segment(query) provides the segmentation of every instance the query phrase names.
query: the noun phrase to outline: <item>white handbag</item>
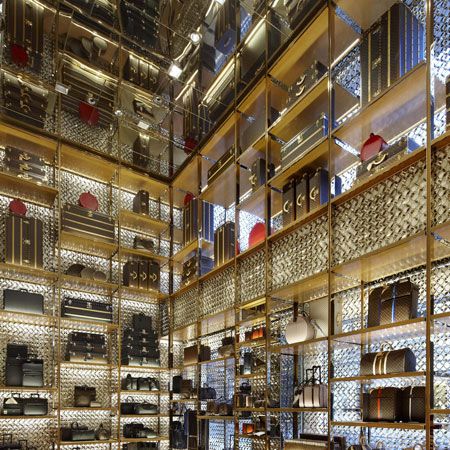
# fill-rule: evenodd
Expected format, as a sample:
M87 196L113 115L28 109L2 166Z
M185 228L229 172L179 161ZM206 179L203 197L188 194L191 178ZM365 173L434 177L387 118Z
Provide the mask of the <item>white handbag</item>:
M286 340L288 344L292 344L306 341L314 338L316 333L316 329L313 325L309 316L305 314L302 314L297 317L297 319L289 323L286 328L285 335Z

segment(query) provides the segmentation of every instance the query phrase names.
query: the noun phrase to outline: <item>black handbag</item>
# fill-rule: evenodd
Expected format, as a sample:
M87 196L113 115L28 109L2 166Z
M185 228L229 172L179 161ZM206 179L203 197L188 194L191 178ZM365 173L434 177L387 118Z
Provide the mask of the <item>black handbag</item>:
M31 293L24 289L18 290L8 289L3 290L4 298L4 309L8 311L29 313L38 314L44 314L44 299L41 294Z
M31 387L41 387L44 385L43 374L43 359L33 358L29 357L26 361L23 362L22 369L23 375L22 382L22 386Z
M110 433L103 425L103 423L102 422L96 431L96 439L99 440L106 440L110 439Z
M48 400L45 398L41 398L39 394L31 394L29 398L22 398L21 400L23 404L23 415L28 416L42 416L48 414Z
M73 422L70 427L61 427L61 441L90 441L95 440L95 430L91 429L84 425L80 425L76 422Z
M91 402L95 402L96 398L96 388L84 385L82 386L75 386L74 391L74 407L90 407Z
M126 374L128 375L123 379L122 380L121 387L122 385L122 390L138 390L138 382L139 378L138 377L134 377L130 374Z
M132 397L127 397L125 402L121 402L120 407L120 413L126 415L131 415L136 414L136 408L138 404Z
M391 373L412 372L416 371L416 359L414 354L411 349L406 348L395 350L386 348L385 344L379 352L368 353L362 356L360 367L360 375L382 375Z
M400 388L392 387L386 387L373 389L367 394L363 394L363 420L366 421L376 422L380 421L391 422L395 422L401 420L402 416L402 391Z
M151 377L139 377L137 381L137 389L143 391L159 391L160 387L158 379Z
M134 412L135 414L139 414L143 415L148 414L158 414L158 406L155 404L149 403L143 402L145 403L140 403L136 404Z
M182 377L183 376L173 376L172 383L172 389L173 393L179 394L181 393Z
M402 398L401 402L402 408L402 421L407 422L415 422L424 423L426 415L425 386L410 386L402 389Z
M134 314L132 318L132 326L134 331L141 332L145 331L149 333L152 329L152 317L144 314L142 313L138 313L140 314Z
M202 387L200 389L199 397L200 395L200 400L212 400L216 399L216 391L214 388L210 387L206 384Z

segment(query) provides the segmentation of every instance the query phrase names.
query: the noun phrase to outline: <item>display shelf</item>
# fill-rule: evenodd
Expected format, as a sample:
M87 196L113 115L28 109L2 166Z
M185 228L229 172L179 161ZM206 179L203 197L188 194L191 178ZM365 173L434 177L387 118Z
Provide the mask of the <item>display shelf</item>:
M199 277L199 282L201 282L216 276L221 272L234 265L236 259L232 258L231 259L222 264L217 266L217 265L213 267L213 269L207 273Z
M50 285L58 279L58 273L42 269L35 268L8 263L4 263L0 262L0 274L2 278L20 281L24 281L29 282L36 284Z
M237 342L236 345L238 347L256 347L265 345L266 341L266 337L261 337L263 338L259 338L246 341Z
M103 440L83 441L59 441L58 444L60 446L72 446L76 447L82 445L80 446L91 445L101 445L116 444L118 441L114 439L109 439L111 440Z
M170 258L154 253L154 252L142 249L137 249L126 247L120 247L121 256L126 259L128 258L132 259L136 257L146 258L156 260L162 264L166 264Z
M168 391L159 391L161 390L155 391L134 390L131 390L119 389L120 393L124 395L130 394L130 395L134 394L135 395L156 396L167 396L171 393Z
M329 409L325 408L312 408L290 407L282 407L280 408L267 408L268 412L275 413L327 413Z
M90 152L78 149L66 144L62 144L60 152L61 164L62 169L75 174L103 183L110 183L116 178L117 166L111 162L99 156L95 155Z
M201 146L201 154L213 160L218 160L233 143L234 145L234 137L235 127L239 119L237 112L228 116L220 126L215 129L205 144Z
M4 195L10 197L19 198L25 201L49 208L53 206L56 198L58 194L58 190L45 184L40 184L28 179L22 178L11 173L0 170L0 195Z
M425 159L426 150L425 147L421 147L408 154L402 154L392 158L383 168L375 172L362 180L356 180L352 187L340 195L331 200L333 205L340 205L363 193L396 174L417 163L417 162Z
M430 412L431 415L450 415L450 409L431 409Z
M194 339L197 337L197 323L191 323L174 329L172 334L174 342L175 341L186 341Z
M47 327L56 326L56 322L57 318L51 315L41 314L28 313L24 312L16 312L4 310L0 310L0 322L5 322L19 324L27 325L40 326Z
M61 317L60 322L60 327L64 329L79 329L94 328L98 330L102 330L104 332L112 332L118 330L119 327L118 324L106 322L92 320L80 318Z
M149 418L168 418L169 416L169 414L161 414L157 413L155 414L121 414L120 417L126 419L131 418L129 419Z
M258 297L245 302L239 305L239 309L247 309L256 307L262 305L266 303L266 297L264 296L265 297L258 296Z
M235 181L236 177L236 165L233 163L228 167L216 178L202 190L200 197L203 200L213 204L223 206L226 210L232 205L236 203ZM227 185L227 189L223 188Z
M60 234L60 240L61 248L68 250L89 254L95 256L106 258L110 258L115 255L118 249L117 244L89 238L84 233L76 234L72 232L62 231Z
M265 372L259 372L261 373L241 374L236 374L236 379L255 379L267 377ZM243 410L247 410L249 409L243 408Z
M141 190L149 191L151 199L152 198L168 197L168 185L155 179L144 173L133 170L127 168L121 167L119 171L120 183L121 188L130 192L135 193Z
M420 232L396 242L342 264L332 267L332 283L331 288L333 293L359 285L363 282L371 282L401 272L418 267L426 263L426 237L425 232Z
M172 399L171 398L170 403L195 403L199 400L196 398L178 398L176 399Z
M226 363L227 361L234 360L234 355L230 356L224 357L221 357L214 359L203 361L198 362L197 364L201 366L207 365L209 366L210 365Z
M313 350L323 352L327 352L328 348L328 337L318 337L307 341L296 343L289 344L271 345L268 352L277 353L287 356L301 355L309 352Z
M198 415L197 418L197 420L201 420L220 421L232 421L234 420L234 416L229 416L209 415Z
M97 292L102 293L107 295L111 295L118 290L118 284L110 283L106 281L89 279L68 275L61 275L60 282L61 288L65 289L88 292Z
M249 408L236 408L236 411L239 412L265 412L265 408L247 407Z
M431 255L432 260L435 261L448 257L450 254L450 221L437 225L431 228L431 232L432 238L434 238L432 242Z
M345 142L355 149L360 149L363 143L369 136L371 132L381 135L388 142L413 126L423 121L426 116L426 102L424 92L419 86L425 88L426 70L426 64L421 63L393 84L384 92L370 103L364 107L355 115L333 131L333 135ZM344 167L334 167L334 173L339 173Z
M91 412L106 412L113 413L118 409L114 407L79 407L69 406L67 407L61 407L58 409L62 412L74 412L74 413L78 412L82 413Z
M31 416L12 415L0 415L0 420L17 420L21 421L30 420L56 420L57 418L56 416L50 415L41 415L37 416L35 415Z
M218 325L221 325L221 329L225 332L229 330L234 326L235 322L235 312L234 308L227 307L226 309L209 314L199 316L199 337L206 337L217 333L214 331L211 332L211 329L215 330Z
M134 371L143 371L151 373L152 372L167 372L171 370L167 367L156 366L140 365L123 365L122 363L121 367L121 371L123 372Z
M196 239L186 245L173 256L172 258L174 262L181 263L186 259L189 254L197 250L199 246L200 244L201 246L201 241L200 239Z
M238 434L237 437L239 439L245 439L258 440L262 440L266 438L266 432L262 432L260 433L264 433L260 435L256 434Z
M377 19L393 5L397 0L379 0L375 3L369 0L362 0L358 2L354 2L351 0L338 0L337 5L349 16L363 29L368 29L373 23Z
M244 211L264 220L266 215L265 212L265 196L266 192L265 185L261 185L256 191L251 191L249 195L239 202L237 206L239 211Z
M255 141L251 144L238 155L236 161L241 165L249 169L251 168L251 164L258 158L265 158L266 149L266 145L265 132L255 139Z
M331 345L360 345L384 342L394 340L401 340L411 338L411 337L424 335L426 324L425 318L418 318L405 321L392 323L335 335L331 336Z
M285 299L300 302L310 301L324 297L328 295L328 272L321 272L310 276L284 287L275 289L269 292L270 296L276 299Z
M98 363L87 361L82 362L66 361L61 361L59 364L61 368L69 369L84 370L111 370L117 367L113 365L108 363Z
M425 377L427 372L405 372L391 373L379 375L367 375L348 377L342 377L332 378L328 381L331 383L352 382L358 381L362 383L366 383L375 382L379 380L389 379L408 378L412 378Z
M159 291L150 289L151 290L140 288L135 288L121 285L120 289L122 298L126 298L130 297L141 296L144 301L153 303L153 302L157 303L159 299L164 298L164 294L160 293Z
M143 442L141 443L150 442L156 442L169 440L169 437L165 436L158 436L160 437L150 438L128 438L122 437L120 438L121 442L128 443L138 443Z
M330 426L340 427L338 426L346 427L369 428L388 428L392 429L415 430L425 430L425 424L419 423L411 423L389 422L357 422L359 421L351 422L340 422L332 421Z
M184 169L178 172L173 182L173 202L174 206L180 208L184 206L184 199L186 194L190 193L196 196L199 191L199 165L201 161L200 156L196 155L188 162Z
M0 386L0 392L9 392L32 393L38 392L49 393L56 393L58 389L55 387L50 386L36 387L32 387L12 386Z
M169 224L163 221L156 219L144 214L140 214L127 210L121 210L119 216L120 223L122 227L130 230L140 232L147 233L153 232L159 234L169 229Z
M434 139L431 143L431 146L433 150L437 150L445 147L449 145L450 143L450 131L447 131L438 137Z
M241 251L237 253L236 258L237 260L241 260L255 253L264 248L265 248L266 241L262 241L257 244L250 247L245 250Z
M253 325L267 321L266 320L266 314L267 313L263 312L259 314L257 314L253 317L252 317L245 319L240 320L236 323L236 327L243 327Z

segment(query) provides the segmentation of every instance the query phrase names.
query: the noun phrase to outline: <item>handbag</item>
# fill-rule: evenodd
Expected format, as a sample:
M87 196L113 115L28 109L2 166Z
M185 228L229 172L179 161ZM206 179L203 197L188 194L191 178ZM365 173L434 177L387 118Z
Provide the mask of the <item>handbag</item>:
M44 298L41 294L33 293L28 292L26 289L15 290L11 289L4 289L3 293L4 297L4 309L8 311L29 313L36 314L44 314Z
M350 450L372 450L370 446L368 445L367 440L365 436L360 436L359 443L360 444L352 445L347 449Z
M387 387L381 388L372 389L368 394L363 394L363 420L373 422L385 421L386 422L395 422L401 420L402 416L402 389L394 387Z
M22 386L33 387L41 387L44 385L43 374L43 360L29 355L28 359L22 363L22 369L23 377L22 382Z
M210 387L206 384L202 387L200 389L199 397L200 395L200 400L205 400L216 399L216 391L214 388Z
M386 344L383 344L380 352L368 353L362 356L360 366L360 375L382 375L391 373L412 372L416 371L416 359L414 354L411 349L407 348L396 350L394 350Z
M25 398L21 399L23 406L23 416L43 416L48 414L48 400L45 398L41 398L39 394L31 394L29 398Z
M182 394L183 398L190 398L191 395L193 390L193 384L192 380L188 380L182 379L181 382L181 386L180 393Z
M312 368L306 370L305 381L302 385L297 387L294 392L294 396L293 407L308 408L327 408L328 404L328 390L327 385L321 383L321 366L313 366Z
M170 430L171 444L171 448L178 449L185 449L187 446L187 436L184 432L183 425L181 421L172 421Z
M158 406L155 404L145 402L143 403L139 403L135 406L134 411L135 414L143 414L141 415L148 414L157 414L158 412Z
M89 407L91 403L96 400L96 388L84 385L82 386L75 386L74 391L74 407Z
M89 192L85 192L79 195L79 206L88 209L92 211L97 211L99 206L98 200L97 199L94 195Z
M77 422L73 422L70 427L61 427L61 441L90 441L95 440L95 431L83 425L79 425Z
M96 432L96 439L99 440L106 440L110 439L110 432L106 429L104 427L102 422Z
M314 338L316 333L315 328L311 322L311 318L306 314L300 314L299 316L287 325L285 332L285 337L288 344L303 342Z

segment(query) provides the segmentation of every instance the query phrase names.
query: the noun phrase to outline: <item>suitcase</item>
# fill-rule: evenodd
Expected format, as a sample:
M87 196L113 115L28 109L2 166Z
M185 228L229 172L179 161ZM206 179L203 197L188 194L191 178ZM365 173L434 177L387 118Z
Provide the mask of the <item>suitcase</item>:
M198 238L198 199L192 199L184 206L183 211L183 241L184 245L186 245Z
M11 53L14 51L13 46L19 46L21 50L25 52L27 57L26 65L38 73L41 69L43 53L44 39L44 7L36 3L24 0L9 0L6 4L6 19L7 41L9 42ZM11 54L13 62L15 56Z
M88 352L80 351L82 352L66 351L66 361L74 362L79 363L87 363L106 364L108 363L108 359L106 354L102 352L97 353L95 352Z
M333 197L341 194L342 188L342 181L340 177L336 175L334 178L334 192L329 193L328 175L328 171L322 168L318 168L315 173L310 177L309 182L309 210L312 211L327 203L330 196L332 199Z
M126 62L124 69L124 78L128 81L144 89L151 91L156 90L158 86L159 72L158 67L130 54Z
M149 144L150 140L144 136L140 135L136 139L133 144L132 156L133 164L140 168L146 169L150 163L150 149Z
M149 213L149 192L144 190L139 190L141 191L138 191L133 200L133 212L140 214L144 214L148 215Z
M18 290L6 289L3 291L4 301L4 309L8 311L29 313L36 314L44 314L44 299L42 295L35 293L31 293L24 289Z
M360 368L360 373L362 376L369 375L382 375L391 373L414 372L416 371L416 359L414 354L411 349L407 348L396 350L387 350L364 354L361 359Z
M402 398L401 402L402 406L402 420L405 422L414 422L425 423L426 413L426 405L425 386L410 386L402 389Z
M135 346L124 346L122 350L122 357L136 357L156 360L160 359L160 352L158 348L152 347L147 347L140 345Z
M328 385L322 384L321 377L321 370L320 366L313 366L313 369L306 369L306 379L304 384L295 390L294 395L293 407L308 408L327 408L328 404Z
M74 407L90 407L91 403L96 401L96 387L90 387L85 385L83 386L74 386Z
M418 148L419 146L414 140L408 137L403 137L392 145L389 146L378 153L374 156L364 161L357 167L356 172L357 179L371 174L381 169L385 166L388 160L399 154L408 153Z
M201 206L202 204L202 227L201 234L203 239L213 243L214 237L214 204L202 200Z
M95 211L90 210L77 205L66 204L63 208L62 215L62 229L73 233L108 242L114 242L115 238L115 228L114 219L108 215Z
M138 260L138 288L148 290L149 288L149 262L146 260Z
M79 425L78 423L72 423L71 427L61 427L60 434L61 432L61 441L94 441L95 439L95 430L88 429L88 427L83 425Z
M152 317L144 314L142 313L138 313L140 314L133 314L132 319L132 326L134 331L139 332L145 331L149 333L152 329Z
M67 344L67 350L71 352L88 353L101 353L106 354L107 352L106 346L102 344L85 342L77 342L69 341Z
M29 163L23 162L16 160L12 160L5 156L4 161L4 166L7 171L20 178L28 180L33 181L39 184L48 183L48 179L47 174L44 168Z
M225 55L228 55L235 45L237 37L236 8L236 4L235 0L225 0L219 8L217 15L214 33L214 41L216 49Z
M393 84L415 66L424 59L424 49L423 45L424 33L423 26L405 4L397 2L386 12L367 30L363 34L360 50L361 72L361 102L363 106L377 98L383 91Z
M286 7L287 11L289 25L292 31L300 27L302 28L308 25L310 21L326 3L324 0L285 0L284 3Z
M294 181L295 187L295 216L296 220L297 220L307 215L310 209L309 200L309 177L307 173L304 173L301 177L297 177Z
M283 226L287 225L295 220L295 211L296 209L294 205L295 197L295 180L291 180L283 186L282 202L283 202L282 212L283 222Z
M21 400L23 407L23 415L28 416L43 416L48 414L48 401L46 398L42 398L37 394L31 394L29 398L22 398Z
M62 316L74 318L96 320L104 322L112 322L113 316L112 305L110 304L100 302L81 299L69 298L63 299L62 308Z
M387 387L383 388L372 389L368 394L363 394L363 421L378 422L378 421L389 422L396 422L402 419L402 389L394 387Z
M204 345L200 345L199 360L200 361L207 361L211 360L211 348L208 346Z
M148 289L153 290L159 290L160 286L160 266L158 262L154 260L150 260L148 263Z
M46 119L49 102L49 92L45 89L33 84L24 81L13 76L6 72L3 72L3 79L4 113L11 117L39 128L43 128Z
M7 356L6 358L5 377L5 382L6 386L22 386L23 376L23 364L27 357Z
M214 260L206 256L202 256L200 251L200 256L195 255L185 262L183 263L182 280L183 284L187 284L198 276L202 276L209 272L213 269L214 265Z
M11 214L6 219L6 262L8 263L27 266L42 269L43 267L43 222L39 219L28 217L19 216Z
M193 345L195 346L186 347L184 348L183 353L184 357L183 358L183 363L186 365L194 364L198 362L199 361L199 357L197 345Z
M325 114L321 114L321 116L312 124L306 127L299 133L281 147L281 165L283 169L289 166L297 160L305 156L320 139L328 135L328 119Z
M288 108L313 87L327 72L327 67L319 61L315 60L311 66L289 87L288 92L288 98L286 106Z
M418 294L419 292L418 286L413 283L409 280L394 283L385 288L381 293L380 325L409 320L417 317Z
M31 358L30 357L22 363L22 369L23 377L22 382L22 386L31 387L41 387L44 385L43 376L43 359Z
M212 183L216 179L229 167L233 164L234 160L235 153L235 149L234 145L228 149L222 157L208 170L207 179L208 184Z
M156 358L148 358L140 356L122 355L121 360L122 365L133 366L157 367L161 366L160 365L160 360Z
M226 223L217 228L214 235L214 261L216 266L220 265L235 257L235 224L232 222L226 222Z
M81 332L71 332L68 336L68 341L71 342L89 343L95 345L99 345L106 346L106 337L101 334Z
M381 286L375 288L369 293L368 304L368 322L367 326L370 327L380 326L381 300L381 294L384 288Z
M139 288L139 265L138 261L132 260L124 264L123 269L123 284L128 287L135 288Z
M262 158L258 158L252 163L251 174L249 178L252 187L252 191L255 192L261 186L265 184L267 180L273 177L275 173L275 168L273 164L269 164L269 166L266 170L266 160Z

